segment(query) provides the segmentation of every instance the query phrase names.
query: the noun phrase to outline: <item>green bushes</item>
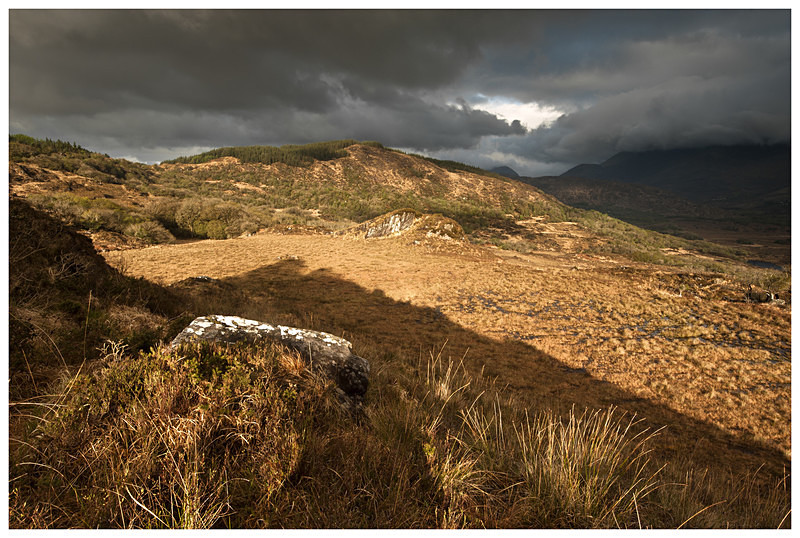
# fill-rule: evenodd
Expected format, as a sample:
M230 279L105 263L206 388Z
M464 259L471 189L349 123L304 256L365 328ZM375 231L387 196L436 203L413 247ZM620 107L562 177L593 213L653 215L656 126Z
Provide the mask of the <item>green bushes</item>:
M36 195L30 197L30 201L33 206L47 211L67 224L90 230L104 229L121 233L126 225L142 220L141 216L130 214L126 209L109 200L101 199L94 199L73 195L69 193L55 193L48 195Z
M35 207L45 210L66 224L91 231L105 230L119 233L145 240L149 243L170 243L177 237L184 238L225 239L255 232L261 228L280 224L304 224L311 219L307 211L295 206L279 213L272 209L227 201L217 198L192 197L184 199L161 197L150 202L142 209L133 209L102 198L92 199L73 195L69 193L54 193L50 195L37 195L29 198Z
M135 210L104 199L91 199L66 193L55 193L47 196L33 196L30 200L34 206L46 210L67 224L89 230L107 230L139 238L151 243L168 243L174 241L175 237L192 237L218 239L236 237L244 233L252 233L271 222L271 216L274 212L252 208L214 198L208 199L195 198L177 199L160 198L150 203L142 210ZM295 222L298 218L296 213L287 220Z
M66 224L93 231L104 230L136 236L137 233L142 233L146 228L152 232L146 235L151 239L162 239L167 242L173 239L162 233L157 233L153 227L156 223L151 221L146 214L121 205L113 201L102 198L90 198L73 195L69 193L56 193L51 194L31 196L29 200L34 207L45 210ZM150 224L144 225L148 220Z
M186 199L176 206L174 216L167 220L167 224L172 224L183 232L195 237L200 237L214 239L222 239L239 236L243 233L252 233L265 223L265 219L263 215L237 204L213 198L207 199Z
M148 166L122 159L113 159L107 155L88 151L75 143L46 139L42 140L19 134L9 136L9 161L29 162L46 168L79 174L105 182L112 183L139 184L146 183L151 179L153 172Z
M157 222L151 221L142 222L130 225L125 230L125 234L145 241L152 244L171 243L175 241L175 237L165 228Z

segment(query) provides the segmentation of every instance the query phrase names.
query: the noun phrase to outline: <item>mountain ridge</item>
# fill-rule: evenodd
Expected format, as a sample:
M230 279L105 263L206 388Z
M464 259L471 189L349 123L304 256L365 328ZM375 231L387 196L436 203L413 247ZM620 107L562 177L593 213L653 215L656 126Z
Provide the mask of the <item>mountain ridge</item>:
M757 207L769 197L777 198L779 204L788 204L791 178L791 153L789 144L776 144L765 146L712 146L701 148L620 152L599 164L580 164L563 173L561 177L580 177L586 179L609 180L647 185L673 192L696 203L708 203L719 207L750 208Z
M233 156L239 149L229 148L222 157L210 152L181 159L188 162L143 165L96 154L90 156L55 153L33 155L25 149L25 139L12 139L12 155L19 155L10 164L10 190L89 232L111 232L153 243L171 242L177 239L226 239L276 226L297 225L342 229L401 208L448 217L458 222L471 241L524 252L539 249L600 252L669 264L682 263L683 258L665 255L664 249L684 252L695 251L734 260L745 255L740 248L721 247L707 242L693 242L647 231L600 213L573 208L532 185L464 164L428 158L393 150L374 142L365 144L335 141L294 148L300 152L335 149L339 156L319 160L312 156L293 165L276 158L270 162L244 162ZM552 224L574 222L584 232L573 234ZM699 257L688 263L712 264L715 258ZM268 155L277 150L267 147Z

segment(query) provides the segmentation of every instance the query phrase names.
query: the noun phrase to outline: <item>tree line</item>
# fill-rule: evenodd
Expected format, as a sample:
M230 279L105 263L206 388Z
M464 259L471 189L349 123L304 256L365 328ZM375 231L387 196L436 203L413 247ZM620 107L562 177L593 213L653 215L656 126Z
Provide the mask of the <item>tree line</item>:
M199 164L223 157L234 157L243 162L270 164L280 162L292 166L307 166L316 161L330 160L347 156L344 148L357 144L369 145L375 147L383 147L379 142L361 142L351 139L312 143L303 145L263 146L243 146L218 148L197 155L180 157L164 162L174 164Z

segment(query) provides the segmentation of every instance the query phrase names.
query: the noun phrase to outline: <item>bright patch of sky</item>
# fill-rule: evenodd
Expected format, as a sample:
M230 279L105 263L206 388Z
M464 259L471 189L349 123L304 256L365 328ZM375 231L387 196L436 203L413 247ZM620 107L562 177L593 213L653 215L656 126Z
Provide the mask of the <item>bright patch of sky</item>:
M557 109L553 107L539 104L535 102L524 103L514 99L502 96L494 96L490 97L478 94L476 101L470 103L472 108L489 112L509 122L519 120L523 126L530 130L543 125L547 126L567 111Z

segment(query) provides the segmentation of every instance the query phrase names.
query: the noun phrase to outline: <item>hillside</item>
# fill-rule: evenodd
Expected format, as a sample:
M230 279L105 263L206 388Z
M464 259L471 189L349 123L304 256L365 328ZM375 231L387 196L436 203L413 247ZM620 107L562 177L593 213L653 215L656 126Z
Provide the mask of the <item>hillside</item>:
M121 341L132 351L149 348L166 336L170 329L168 318L174 318L181 312L178 299L172 293L144 279L132 278L109 266L97 252L90 241L72 228L18 199L9 200L9 354L11 374L10 395L12 399L27 397L46 387L65 370L78 368L82 362L98 357L98 348L107 340Z
M102 176L100 170L112 166L106 160L96 163L93 157L74 164L73 157L56 153L13 159L10 171L11 192L20 196L31 197L45 207L56 198L61 202L74 202L86 209L128 210L127 221L132 223L155 220L184 236L213 236L206 230L197 230L193 222L182 220L168 202L198 196L236 205L207 220L218 220L227 227L239 223L240 228L223 231L228 236L248 230L246 224L257 226L269 225L273 209L296 208L319 211L323 220L363 221L399 207L410 207L419 211L439 212L458 219L465 227L473 229L497 220L507 219L508 214L528 216L540 208L556 213L570 211L548 195L504 178L467 167L455 168L449 163L404 154L374 145L350 144L335 158L311 161L293 165L267 158L271 163L243 161L235 157L225 156L208 160L208 156L181 159L188 161L202 161L196 164L165 164L149 167L138 165L132 170L122 169L113 177ZM111 223L112 231L122 232L122 223ZM95 227L110 227L99 221ZM150 213L143 211L145 204L150 206ZM331 147L337 148L342 144L334 142Z
M16 137L10 165L10 285L9 520L13 528L675 528L786 527L791 495L791 303L790 272L747 266L747 251L647 231L594 211L573 208L532 186L470 167L349 141L273 150L236 149L151 167L112 159L70 144ZM167 345L193 318L214 314L321 331L347 340L370 365L369 387L358 407L344 407L335 386L305 365L303 357L277 344Z
M573 207L598 211L642 228L689 239L703 239L739 250L746 245L750 258L783 266L791 264L791 231L788 225L762 222L747 211L720 208L709 204L694 203L673 193L650 186L616 181L559 176L555 177L519 178L524 182L552 195L564 203Z
M544 247L552 250L575 249L661 263L706 266L710 263L739 263L752 256L741 246L723 246L645 231L600 213L573 208L532 186L458 163L429 159L384 148L376 143L343 145L343 141L333 141L328 152L323 144L313 145L313 151L293 147L291 155L323 152L326 160L307 160L300 164L245 162L233 156L216 157L215 153L180 159L203 162L151 166L121 163L114 176L100 171L118 165L118 161L93 155L82 160L61 153L35 154L35 147L14 153L27 155L10 163L10 192L87 231L102 248L132 246L195 238L229 238L275 226L300 225L335 231L400 208L439 214L457 221L473 241L526 252ZM540 233L548 228L573 221L581 231L577 243L563 233ZM699 255L665 256L666 249ZM268 151L268 161L281 154L279 148ZM243 148L239 156L249 155L250 148Z
M619 153L601 164L580 165L557 177L522 177L517 179L538 188L570 206L598 211L643 228L690 239L702 239L744 252L757 264L763 261L782 266L791 264L790 182L789 173L789 146L747 147Z
M593 209L615 216L624 220L642 218L646 215L653 214L663 217L688 217L710 219L728 219L732 214L714 206L698 204L667 191L646 185L626 183L618 181L590 179L579 177L558 176L560 177L525 177L520 180L552 195L564 203L578 208Z

